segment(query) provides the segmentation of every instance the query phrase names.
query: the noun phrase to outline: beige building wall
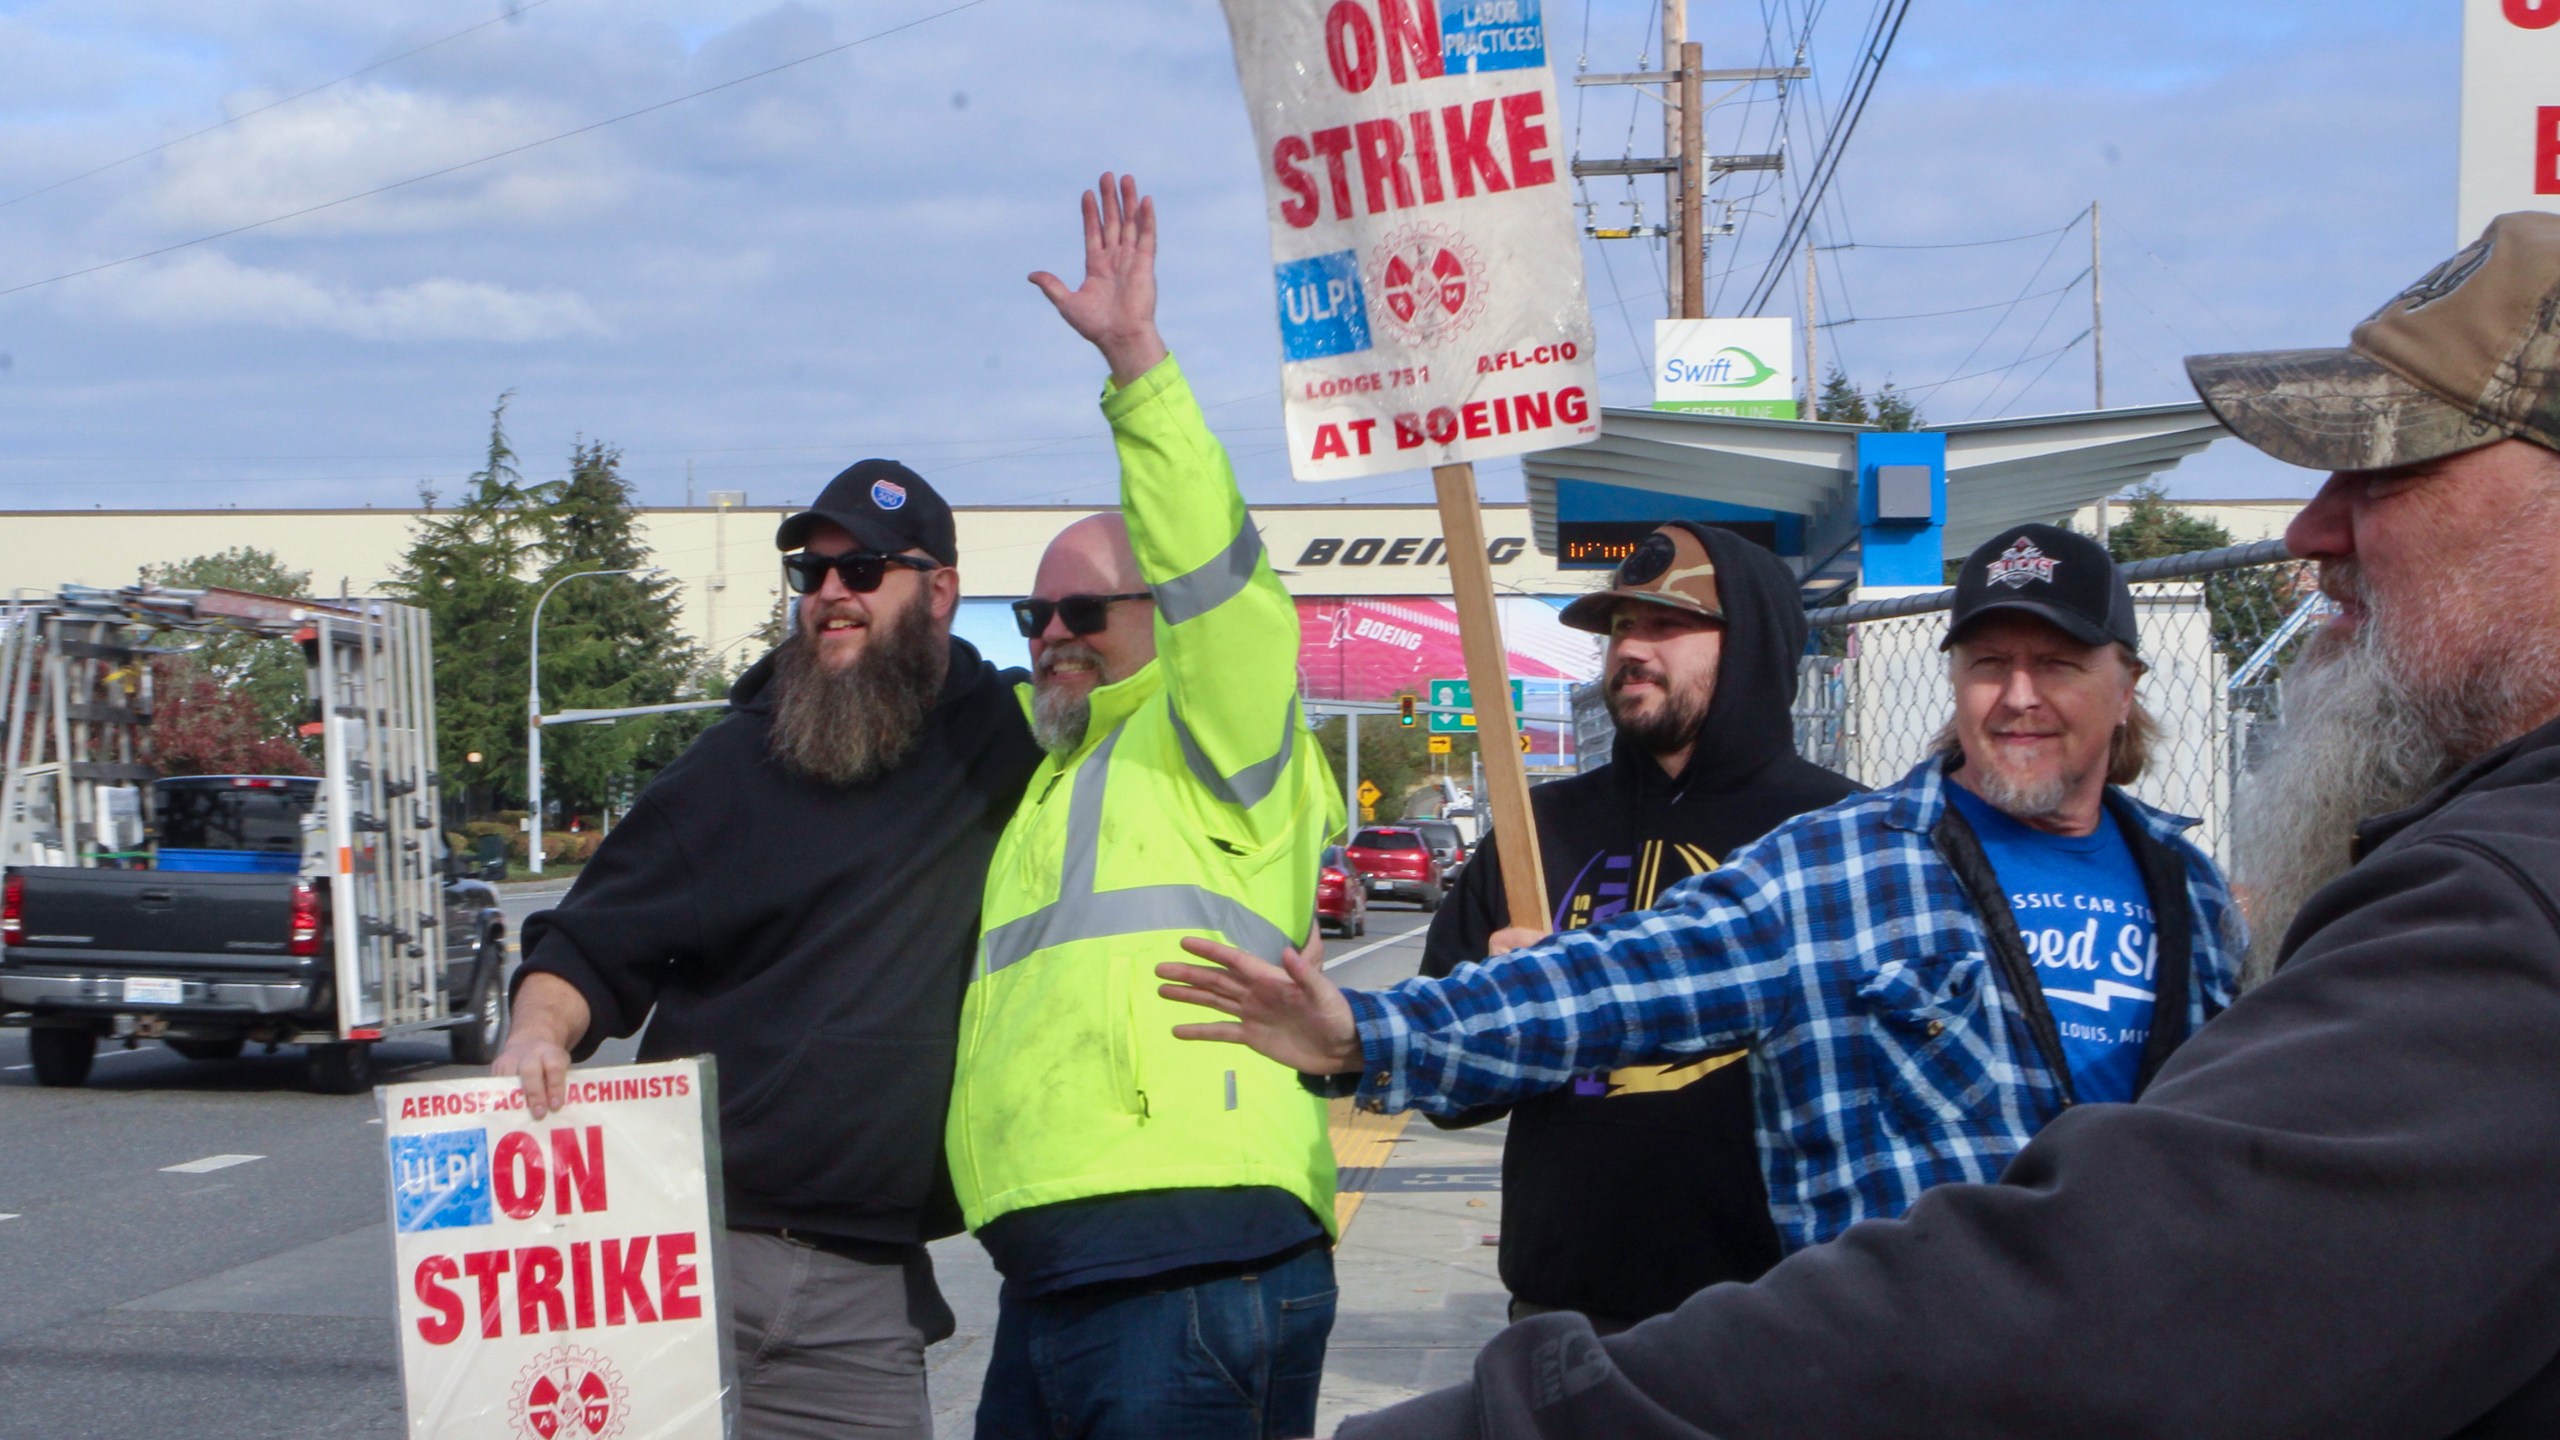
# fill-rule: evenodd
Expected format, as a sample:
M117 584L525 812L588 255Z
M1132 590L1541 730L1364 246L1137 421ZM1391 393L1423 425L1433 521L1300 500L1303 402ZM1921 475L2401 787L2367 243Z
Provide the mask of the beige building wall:
M308 570L321 593L372 594L388 580L411 542L417 510L207 510L193 511L0 511L0 594L49 593L65 584L118 585L133 582L140 567L246 546L271 550L290 568ZM1273 561L1293 593L1305 596L1448 596L1452 591L1433 506L1262 506L1253 512ZM651 509L639 512L642 537L679 586L684 625L696 642L717 653L745 643L783 595L771 539L784 507ZM1059 529L1094 511L1087 508L973 508L957 511L964 592L972 597L1012 599L1028 593L1039 556ZM1533 545L1526 505L1493 505L1483 511L1497 592L1512 595L1570 595L1598 586L1603 571L1561 571ZM2241 543L2279 536L2301 503L2288 500L2200 501L2182 507L2222 525ZM2074 517L2078 529L2095 529L2095 506Z
M213 510L195 511L0 511L0 594L49 593L68 583L110 586L132 583L143 565L172 562L244 545L273 551L289 568L308 570L321 593L372 594L390 579L409 545L421 512L404 510ZM1433 506L1273 506L1254 511L1274 563L1294 593L1312 596L1447 596L1452 591ZM744 643L782 599L773 533L788 509L774 507L644 509L638 518L642 537L679 586L684 625L698 643L719 652ZM1088 508L963 509L956 513L964 593L979 598L1015 598L1028 593L1039 557L1057 531L1093 511ZM1594 586L1601 572L1560 572L1532 543L1526 506L1486 506L1485 523L1497 591L1517 595L1572 594Z

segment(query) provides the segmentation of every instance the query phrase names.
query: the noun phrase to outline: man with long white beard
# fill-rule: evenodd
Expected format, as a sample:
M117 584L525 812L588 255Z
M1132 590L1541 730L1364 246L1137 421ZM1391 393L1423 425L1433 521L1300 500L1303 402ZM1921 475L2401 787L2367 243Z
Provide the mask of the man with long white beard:
M1037 756L1012 689L1020 671L1000 671L948 632L961 593L952 514L926 481L895 461L866 460L846 470L777 532L787 586L799 596L795 632L733 687L730 711L646 788L559 905L528 920L509 1036L493 1071L520 1080L535 1120L563 1106L569 1062L644 1025L642 1060L712 1053L719 1066L721 1164L728 1234L719 1290L735 1321L741 1440L849 1436L930 1440L924 1349L953 1332L924 1244L960 1228L940 1145L966 967L989 858Z
M1238 1041L1308 1075L1340 1077L1368 1108L1445 1114L1542 1095L1589 1071L1689 1061L1747 1047L1764 1181L1782 1249L1804 1251L1868 1220L1898 1216L1933 1185L1994 1179L2035 1133L2073 1107L2136 1098L2174 1051L2227 1004L2236 975L2236 911L2218 868L2182 834L2194 822L2145 807L2118 788L2140 776L2153 727L2135 697L2141 669L2132 596L2103 546L2046 524L1996 534L1963 561L1945 641L1955 714L1935 754L1894 784L1793 818L1635 912L1385 991L1339 991L1301 955L1277 967L1228 947L1185 942L1222 969L1165 964L1168 994L1236 1017L1178 1029L1189 1038Z
M1346 1426L1341 1435L1523 1440L1606 1435L1614 1439L2148 1436L2203 1440L2542 1440L2560 1433L2560 849L2560 215L2510 215L2357 327L2348 348L2191 359L2197 389L2234 433L2278 458L2334 473L2287 534L2342 606L2310 668L2330 696L2289 716L2290 735L2356 723L2323 712L2406 715L2361 740L2406 746L2423 726L2419 770L2455 768L2400 809L2304 839L2305 865L2348 867L2304 901L2282 937L2272 974L2184 1048L2135 1105L2080 1107L2049 1126L1994 1185L1944 1187L1922 1197L1901 1223L1869 1225L1783 1263L1754 1285L1711 1288L1665 1319L1604 1341L1571 1316L1516 1325L1480 1352L1474 1382ZM2381 779L2331 746L2348 799L2380 799L2417 774Z

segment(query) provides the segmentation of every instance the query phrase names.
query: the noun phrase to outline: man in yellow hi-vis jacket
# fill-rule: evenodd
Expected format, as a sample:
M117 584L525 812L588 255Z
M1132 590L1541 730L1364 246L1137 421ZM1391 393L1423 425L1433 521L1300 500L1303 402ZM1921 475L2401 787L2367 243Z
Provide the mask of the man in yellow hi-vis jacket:
M1295 605L1273 574L1223 453L1154 325L1154 209L1131 180L1108 176L1083 200L1088 276L1076 290L1044 272L1031 278L1112 368L1102 404L1122 463L1122 512L1081 521L1054 541L1017 616L1033 655L1033 727L1047 753L991 864L978 957L965 1003L947 1146L965 1215L1006 1279L978 1420L980 1437L1254 1437L1310 1434L1334 1298L1330 1252L1335 1178L1322 1103L1277 1063L1172 1037L1184 1007L1158 996L1154 968L1187 936L1214 936L1274 959L1309 936L1320 850L1345 820L1340 796L1297 702Z

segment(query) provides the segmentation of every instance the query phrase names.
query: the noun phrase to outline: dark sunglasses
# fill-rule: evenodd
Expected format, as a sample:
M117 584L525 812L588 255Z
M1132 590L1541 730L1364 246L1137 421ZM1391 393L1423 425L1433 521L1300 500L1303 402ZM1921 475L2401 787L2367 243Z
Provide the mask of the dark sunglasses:
M830 570L837 575L849 592L861 594L878 590L890 564L925 572L941 568L937 562L923 558L870 551L850 551L833 557L804 551L785 555L782 560L787 583L794 594L809 595L821 589Z
M1052 600L1034 598L1014 602L1012 608L1020 633L1026 638L1037 638L1047 629L1053 615L1062 621L1071 635L1088 636L1102 631L1108 624L1108 608L1113 602L1153 598L1151 592L1128 592L1108 595L1071 595Z

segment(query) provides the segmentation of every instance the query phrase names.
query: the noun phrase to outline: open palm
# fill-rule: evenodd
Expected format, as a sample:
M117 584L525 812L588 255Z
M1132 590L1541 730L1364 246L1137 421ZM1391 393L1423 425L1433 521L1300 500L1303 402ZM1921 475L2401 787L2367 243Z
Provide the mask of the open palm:
M1104 354L1118 383L1129 384L1161 362L1166 352L1155 324L1157 227L1153 198L1141 196L1135 177L1103 174L1098 189L1082 195L1086 274L1083 283L1072 290L1057 275L1044 271L1029 276L1069 325Z

